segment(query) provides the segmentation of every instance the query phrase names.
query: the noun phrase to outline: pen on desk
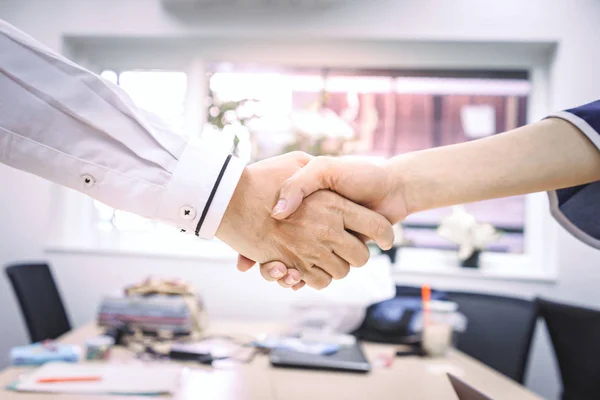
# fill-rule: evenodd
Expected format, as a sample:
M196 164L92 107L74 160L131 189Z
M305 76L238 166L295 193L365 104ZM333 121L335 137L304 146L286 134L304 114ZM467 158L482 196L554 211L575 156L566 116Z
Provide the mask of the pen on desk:
M102 378L98 376L83 376L79 377L59 377L39 378L36 383L56 383L77 382L88 382L101 381Z

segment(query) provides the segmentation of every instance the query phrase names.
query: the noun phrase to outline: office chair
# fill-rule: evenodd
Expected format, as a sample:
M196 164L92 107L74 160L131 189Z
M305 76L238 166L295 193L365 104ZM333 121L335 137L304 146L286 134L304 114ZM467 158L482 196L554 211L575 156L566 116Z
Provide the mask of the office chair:
M539 314L545 322L552 342L559 368L563 385L562 400L578 400L599 399L600 392L600 311L557 303L542 299L537 299Z
M54 339L70 330L71 327L62 301L48 264L42 263L38 264L19 264L6 267L5 271L12 285L28 329L30 339L32 343L48 339Z
M536 302L516 298L485 294L462 292L447 292L448 300L458 303L458 311L464 314L468 320L466 332L458 333L456 347L460 350L523 385L533 334L537 319Z

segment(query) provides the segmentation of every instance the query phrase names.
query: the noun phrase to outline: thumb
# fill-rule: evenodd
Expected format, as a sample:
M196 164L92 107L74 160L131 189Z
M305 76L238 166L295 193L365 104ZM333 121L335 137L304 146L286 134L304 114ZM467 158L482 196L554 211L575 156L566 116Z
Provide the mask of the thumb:
M252 260L251 260L246 257L242 255L238 255L237 265L237 269L242 272L246 272L254 266L256 262Z
M296 211L304 198L321 189L331 189L331 182L334 181L336 170L334 169L335 159L328 157L316 157L284 182L280 190L279 199L272 212L272 216L277 219L285 219Z

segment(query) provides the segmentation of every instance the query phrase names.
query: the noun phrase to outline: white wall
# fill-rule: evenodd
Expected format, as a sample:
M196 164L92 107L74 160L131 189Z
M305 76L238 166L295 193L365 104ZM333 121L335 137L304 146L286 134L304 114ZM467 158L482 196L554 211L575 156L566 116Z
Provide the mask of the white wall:
M52 184L34 176L21 173L0 165L0 184L3 188L0 197L0 266L14 260L25 260L40 259L44 257L43 247L50 202ZM3 272L0 276L0 365L5 365L8 358L8 350L11 345L27 342L26 331L20 316L20 311L14 299L13 293Z
M243 11L211 9L181 18L164 13L158 0L2 0L0 4L0 16L57 50L63 49L63 35L74 37L84 35L102 38L107 36L130 38L242 37L306 39L348 39L398 41L448 41L450 46L457 42L558 42L558 47L550 68L549 108L559 109L598 98L600 93L598 70L600 51L597 40L600 35L600 3L595 0L504 0L374 0L349 2L341 7L318 11ZM282 315L281 305L291 296L266 287L255 277L238 275L230 265L202 264L161 259L66 254L49 256L75 325L84 323L92 317L97 300L103 291L117 288L150 272L163 275L180 275L191 279L199 285L215 315L235 315L244 312ZM0 166L0 236L0 264L15 260L45 258L43 247L53 185ZM573 239L562 230L558 230L556 237L549 245L556 253L560 269L558 282L554 285L515 282L438 279L431 283L447 286L504 292L532 296L540 293L555 298L598 307L600 300L597 284L600 280L600 254ZM544 331L539 330L528 385L546 398L557 398L556 373ZM12 345L27 342L11 291L3 276L0 280L0 356ZM432 281L430 277L406 276L406 282ZM224 283L230 281L235 285L233 289Z

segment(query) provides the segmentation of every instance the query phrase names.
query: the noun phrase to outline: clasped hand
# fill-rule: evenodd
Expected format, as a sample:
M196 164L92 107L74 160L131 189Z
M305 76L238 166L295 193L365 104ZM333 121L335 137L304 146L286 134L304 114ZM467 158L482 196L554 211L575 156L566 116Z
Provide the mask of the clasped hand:
M217 236L232 247L248 260L253 262L265 263L276 260L291 269L298 279L317 289L325 288L333 279L341 279L347 275L351 266L363 266L369 258L369 250L363 241L371 239L384 249L391 248L393 241L393 230L388 220L381 215L328 190L316 190L300 204L292 215L280 220L272 217L272 210L277 202L282 184L313 159L308 155L298 151L249 165L244 171L217 232ZM273 273L283 286L290 286L286 270L281 271L276 263ZM265 278L273 280L267 264L261 269ZM278 277L277 271L283 272Z

